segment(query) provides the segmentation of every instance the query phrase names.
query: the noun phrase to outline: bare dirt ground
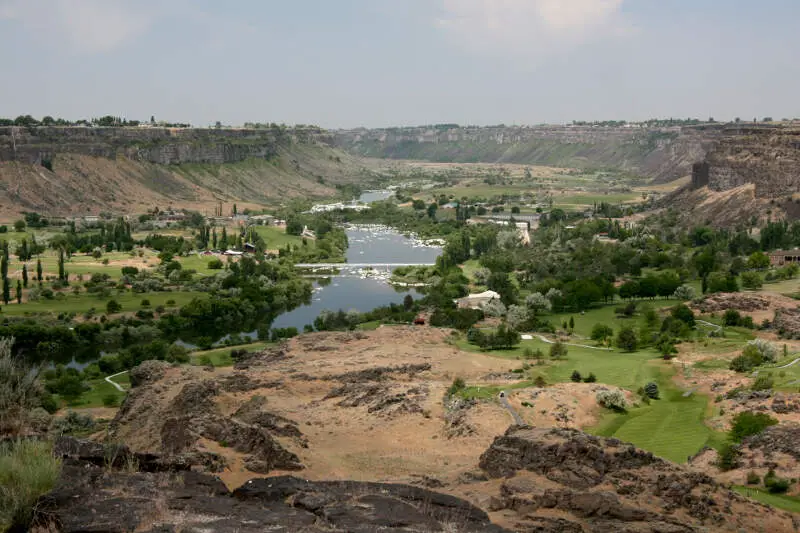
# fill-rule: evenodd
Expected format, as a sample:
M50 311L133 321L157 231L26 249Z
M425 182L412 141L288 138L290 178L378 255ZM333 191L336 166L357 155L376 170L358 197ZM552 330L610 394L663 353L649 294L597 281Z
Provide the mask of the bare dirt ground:
M452 484L461 473L474 469L477 457L514 422L509 412L493 399L455 408L444 403L446 391L457 376L470 383L504 388L520 381L509 371L514 362L487 355L461 351L447 343L448 331L424 327L382 327L370 333L317 333L293 339L277 354L254 359L245 370L224 369L208 370L187 367L167 369L165 376L150 387L139 406L134 405L120 418L118 436L135 449L157 451L163 444L163 422L175 410L170 406L188 383L209 379L220 383L242 376L253 385L241 390L220 390L213 400L222 417L231 418L256 395L265 397L264 410L294 422L303 438L276 437L282 446L296 455L304 467L302 475L309 479L342 479L410 482L426 477ZM509 400L527 423L542 427L577 427L593 423L598 410L594 396L599 384L564 384L545 389L533 388L509 390ZM245 467L246 454L204 437L196 449L221 454L229 465L220 476L231 487L258 475ZM409 371L381 371L400 367ZM524 400L534 407L522 406Z

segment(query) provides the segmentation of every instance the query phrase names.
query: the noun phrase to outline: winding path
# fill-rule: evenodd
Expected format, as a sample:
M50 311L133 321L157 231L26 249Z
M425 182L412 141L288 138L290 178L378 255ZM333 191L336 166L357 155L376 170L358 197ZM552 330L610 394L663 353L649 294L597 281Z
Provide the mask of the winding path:
M723 329L723 327L719 325L708 322L704 320L696 319L695 321L700 324L714 328L717 332Z
M583 348L599 350L604 351L613 351L609 348L602 347L586 345L570 343L561 343L567 346L570 346ZM556 342L538 334L533 335L547 344L555 344Z
M109 383L117 389L117 390L121 392L125 392L125 389L120 385L112 380L111 378L127 373L128 371L126 370L110 376L105 377L105 381Z
M505 391L501 391L499 395L499 400L501 404L508 410L514 420L515 425L521 426L526 424L525 423L517 412L513 408L508 401L507 395Z

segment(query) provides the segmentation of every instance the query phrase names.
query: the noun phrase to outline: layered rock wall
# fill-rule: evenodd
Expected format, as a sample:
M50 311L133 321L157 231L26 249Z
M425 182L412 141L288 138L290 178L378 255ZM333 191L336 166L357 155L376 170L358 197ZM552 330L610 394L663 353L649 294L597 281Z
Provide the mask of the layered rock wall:
M240 162L250 158L271 159L277 156L279 148L295 143L308 144L332 144L332 137L317 128L274 128L259 130L229 129L126 128L116 127L10 127L0 127L0 161L13 161L32 164L41 164L53 159L58 154L86 155L111 159L123 156L131 160L165 165L191 163L222 164Z
M779 198L787 195L791 195L800 190L800 127L760 126L751 125L743 127L729 127L723 131L706 157L704 163L705 173L696 171L693 175L693 185L697 188L707 184L711 190L724 191L751 183L755 185L755 195L759 198Z

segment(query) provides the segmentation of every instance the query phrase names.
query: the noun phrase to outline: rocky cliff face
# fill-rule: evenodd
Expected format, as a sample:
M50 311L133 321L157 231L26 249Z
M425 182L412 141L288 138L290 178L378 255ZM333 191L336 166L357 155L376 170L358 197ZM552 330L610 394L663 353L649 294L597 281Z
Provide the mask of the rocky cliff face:
M270 159L276 157L280 147L289 147L292 143L329 145L332 141L331 137L318 128L275 128L259 130L223 130L199 129L83 127L0 127L0 161L11 161L40 164L53 159L57 154L76 154L114 159L119 156L133 160L164 165L194 163L222 164L239 162L252 158Z
M422 159L443 162L497 162L587 168L616 168L655 178L660 181L668 181L690 175L693 163L703 159L709 139L714 135L713 129L649 128L628 127L537 126L533 127L443 127L397 128L369 130L363 129L336 132L335 141L338 145L359 155L403 159Z
M241 209L294 197L327 197L337 194L334 186L359 181L371 175L356 158L332 147L332 139L324 132L314 129L220 130L146 128L18 127L0 127L0 216L7 220L17 217L21 211L37 211L51 216L96 214L102 211L132 213L167 206L210 211L217 202L238 202Z
M755 197L760 198L778 198L796 193L800 187L800 127L788 126L733 126L722 129L704 160L693 167L692 184L695 189L706 186L715 191L725 191L749 184L755 184Z

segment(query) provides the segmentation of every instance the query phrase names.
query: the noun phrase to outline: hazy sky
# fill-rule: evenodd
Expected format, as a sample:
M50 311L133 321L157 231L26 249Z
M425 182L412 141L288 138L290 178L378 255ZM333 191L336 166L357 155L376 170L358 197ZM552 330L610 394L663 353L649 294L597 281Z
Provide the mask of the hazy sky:
M796 117L800 115L800 0L225 0L0 0L0 117L26 114L84 118L109 114L140 119L157 118L203 125L219 120L229 125L250 121L318 124L327 127L410 125L449 122L476 124L528 124L599 119L643 119L653 117Z

